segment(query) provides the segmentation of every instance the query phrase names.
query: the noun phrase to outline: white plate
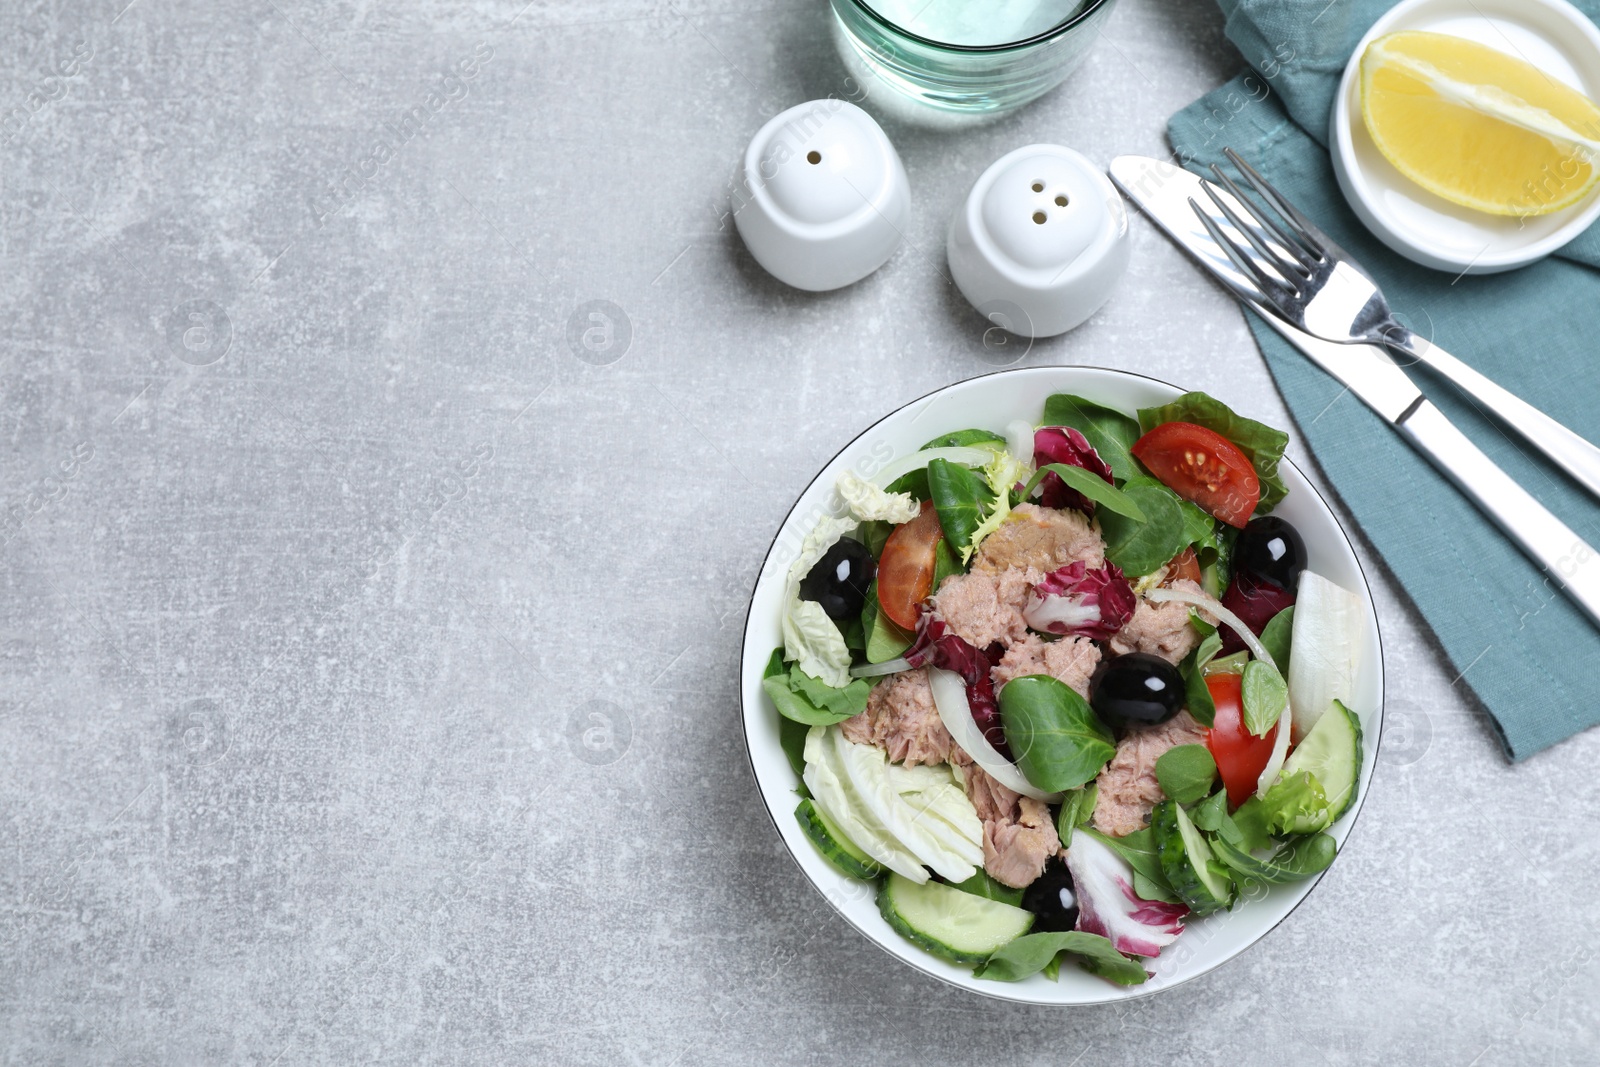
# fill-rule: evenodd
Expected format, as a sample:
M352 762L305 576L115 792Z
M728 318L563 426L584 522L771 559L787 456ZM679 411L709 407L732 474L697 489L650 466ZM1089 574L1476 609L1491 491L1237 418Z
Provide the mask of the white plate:
M1600 28L1565 0L1405 0L1377 21L1357 46L1345 70L1330 121L1329 139L1335 172L1348 203L1374 235L1399 254L1428 267L1453 273L1489 274L1516 268L1550 255L1584 231L1600 214L1600 188L1573 206L1551 214L1525 218L1492 216L1453 204L1421 188L1398 171L1375 147L1360 116L1360 59L1371 40L1393 31L1422 30L1467 38L1517 56L1593 98L1600 99Z
M872 886L839 874L813 847L794 818L796 778L780 746L777 713L761 692L761 675L773 649L780 643L780 615L785 575L804 538L823 514L843 514L833 487L839 475L849 468L866 477L939 434L970 427L1001 429L1014 418L1038 421L1047 395L1068 391L1128 413L1171 400L1183 391L1151 378L1114 370L1088 367L1040 367L1005 371L947 386L888 415L845 447L806 488L780 528L758 577L746 624L741 665L741 690L747 747L759 791L779 833L799 867L848 922L883 949L921 971L956 986L1001 999L1042 1004L1081 1005L1126 1000L1166 989L1220 966L1264 936L1310 892L1317 880L1275 887L1232 911L1189 923L1185 933L1150 966L1157 976L1142 986L1117 987L1071 966L1063 967L1057 983L1038 975L1017 984L978 980L965 968L931 956L894 933L879 914ZM1365 799L1377 753L1382 719L1383 669L1378 628L1367 583L1348 540L1328 506L1297 468L1285 460L1280 469L1290 493L1274 512L1292 522L1305 540L1311 569L1362 596L1368 622L1360 641L1363 665L1352 707L1361 719L1366 741L1358 795L1351 809L1330 832L1343 844Z

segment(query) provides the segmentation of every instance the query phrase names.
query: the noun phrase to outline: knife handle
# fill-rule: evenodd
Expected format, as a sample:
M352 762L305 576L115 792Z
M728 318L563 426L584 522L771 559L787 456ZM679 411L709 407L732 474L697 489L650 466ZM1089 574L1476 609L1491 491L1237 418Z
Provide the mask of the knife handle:
M1600 626L1600 556L1593 547L1546 508L1498 466L1430 402L1422 398L1396 423L1398 431L1524 550L1596 624Z
M1436 345L1408 331L1399 347L1452 382L1505 424L1539 449L1596 497L1600 499L1600 448L1558 421L1514 394Z

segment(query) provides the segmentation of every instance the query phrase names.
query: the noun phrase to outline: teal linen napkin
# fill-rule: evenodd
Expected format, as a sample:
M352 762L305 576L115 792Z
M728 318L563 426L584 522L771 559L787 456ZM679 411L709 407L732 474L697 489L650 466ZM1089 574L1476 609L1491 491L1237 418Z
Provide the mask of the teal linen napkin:
M1332 101L1344 67L1359 38L1391 4L1388 0L1220 0L1228 34L1254 69L1172 116L1168 134L1181 162L1198 172L1221 160L1225 145L1239 152L1377 277L1402 321L1591 440L1600 441L1600 229L1593 227L1558 256L1510 273L1459 278L1415 265L1389 251L1364 229L1341 196L1324 143ZM1249 325L1306 444L1376 550L1432 627L1452 664L1456 687L1470 686L1494 721L1510 758L1520 760L1600 722L1600 633L1519 550L1381 420L1250 313ZM1600 505L1522 442L1478 412L1471 400L1431 373L1416 366L1410 372L1421 388L1479 446L1590 543L1600 545ZM1405 709L1424 713L1453 704L1450 694L1439 694L1437 705ZM1600 0L1577 0L1590 18L1600 15Z

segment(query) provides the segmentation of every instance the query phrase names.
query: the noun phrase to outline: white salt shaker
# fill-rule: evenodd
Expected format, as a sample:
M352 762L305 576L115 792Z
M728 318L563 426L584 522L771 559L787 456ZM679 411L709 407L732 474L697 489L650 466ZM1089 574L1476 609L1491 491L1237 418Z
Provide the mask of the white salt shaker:
M946 245L950 271L961 292L983 314L1008 331L1028 338L1059 335L1083 323L1106 302L1127 269L1130 251L1127 214L1123 200L1099 168L1078 152L1058 145L1036 144L1013 151L995 162L982 174L952 220Z
M843 100L821 99L796 106L774 117L761 128L745 152L729 200L737 229L757 262L783 282L803 290L826 291L856 282L885 263L900 244L909 219L910 193L904 165L883 131L869 113Z

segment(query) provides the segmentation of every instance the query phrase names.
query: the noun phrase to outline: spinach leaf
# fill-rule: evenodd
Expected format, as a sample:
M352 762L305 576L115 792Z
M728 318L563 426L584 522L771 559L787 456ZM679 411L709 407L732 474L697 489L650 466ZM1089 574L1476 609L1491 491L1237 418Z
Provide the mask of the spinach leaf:
M868 596L864 604L862 618L865 656L868 663L883 663L900 655L913 643L914 635L902 629L884 613L876 596L876 581L869 588Z
M1217 432L1234 444L1249 458L1259 477L1261 494L1255 513L1262 514L1270 511L1288 492L1277 470L1289 438L1286 433L1237 414L1221 402L1201 392L1190 392L1165 405L1138 411L1140 428L1145 432L1163 423L1178 421L1199 425Z
M965 429L940 436L922 445L917 451L923 451L934 448L951 447L997 445L1004 448L1008 441L1003 435L980 429ZM1018 457L1025 461L1031 457Z
M1111 510L1098 516L1106 546L1106 556L1131 578L1142 577L1162 567L1187 546L1179 498L1169 489L1153 479L1141 476L1130 480L1123 486L1123 492L1132 499L1146 518L1141 522Z
M1155 765L1156 778L1163 792L1174 801L1187 806L1201 800L1209 794L1217 774L1217 766L1209 750L1202 744L1183 744L1169 749L1158 758Z
M1092 835L1121 856L1135 871L1149 882L1163 888L1168 894L1173 891L1160 863L1152 831L1148 826L1122 837L1111 837L1089 827L1082 827L1081 832Z
M1178 896L1165 885L1152 882L1140 871L1135 869L1132 883L1135 894L1144 900L1151 900L1177 904L1182 902Z
M780 744L791 767L797 776L803 775L805 764L803 754L805 741L809 726L780 714L778 723ZM783 658L783 651L781 647L775 649L763 673L763 685L766 679L779 677L786 674Z
M984 869L978 868L972 877L960 883L951 883L953 887L970 894L1020 907L1022 902L1023 890L1007 886L990 877Z
M855 679L842 689L836 689L805 673L795 664L786 672L770 673L763 676L762 687L782 717L807 725L831 725L860 713L865 707L872 685L866 679ZM774 659L781 669L781 652L774 652ZM774 664L770 660L767 670L771 671Z
M1074 829L1089 822L1098 798L1098 784L1091 783L1067 793L1057 814L1056 825L1061 848L1069 847Z
M1216 521L1206 512L1191 501L1181 500L1180 507L1184 529L1184 536L1196 550L1197 560L1202 552L1216 553Z
M999 706L1004 736L1020 770L1033 785L1049 792L1073 789L1093 779L1115 752L1114 738L1083 697L1055 678L1044 675L1031 675L1013 679L1000 689Z
M1100 935L1076 931L1029 933L1019 936L997 950L974 970L974 976L1001 981L1019 981L1042 971L1062 952L1074 956L1085 970L1121 985L1142 984L1148 977L1143 965L1117 951L1110 940Z
M1131 455L1131 448L1141 434L1139 423L1132 416L1071 394L1056 394L1046 398L1043 415L1044 425L1066 426L1078 430L1107 464L1118 481L1124 481L1137 475L1139 470Z
M1189 622L1203 635L1201 641L1180 664L1180 673L1185 683L1185 702L1190 715L1202 725L1209 727L1214 723L1215 705L1205 681L1205 667L1221 649L1222 639L1217 630L1191 609Z
M1197 549L1197 555L1202 571L1202 586L1207 593L1215 598L1221 599L1231 581L1232 569L1232 555L1238 532L1236 528L1220 523L1213 537L1214 547L1207 549Z
M1336 857L1337 846L1332 837L1325 833L1317 833L1286 844L1265 859L1257 857L1224 839L1215 842L1215 852L1219 860L1242 875L1255 878L1270 884L1279 884L1306 879L1326 869Z
M1270 847L1272 842L1268 825L1269 813L1259 797L1251 796L1223 822L1218 832L1223 839L1245 851L1256 851Z
M880 558L887 540L896 525L883 520L871 520L861 524L858 530L858 538L869 550L875 560Z
M1287 678L1292 647L1292 630L1294 606L1290 605L1271 618L1259 638L1273 659L1280 673Z
M935 571L931 589L935 594L948 576L965 573L965 568L957 555L952 549L947 539L941 537L935 548Z
M944 538L953 550L959 551L968 547L973 533L981 523L986 509L994 496L981 476L969 468L941 459L929 461L927 472L929 490L938 514Z
M1186 667L1179 669L1185 681L1185 704L1190 715L1203 726L1208 727L1214 726L1215 714L1215 705L1205 681L1205 673L1201 667L1190 665L1190 660L1185 660Z
M836 624L845 642L847 648L854 652L864 652L866 647L865 629L859 615L843 620L836 620Z
M1079 467L1066 464L1052 463L1039 468L1025 485L1019 499L1028 500L1046 474L1053 473L1061 477L1068 487L1106 508L1135 521L1144 521L1146 516L1137 503L1126 494L1099 476Z
M1221 789L1194 806L1189 814L1192 822L1202 830L1215 833L1219 831L1227 818L1227 795L1225 789Z
M1242 676L1242 718L1246 729L1256 737L1265 737L1278 720L1287 704L1288 690L1286 681L1276 668L1264 661L1252 659L1244 665Z
M884 490L889 493L907 493L919 501L931 500L927 469L925 467L910 471L891 482Z

